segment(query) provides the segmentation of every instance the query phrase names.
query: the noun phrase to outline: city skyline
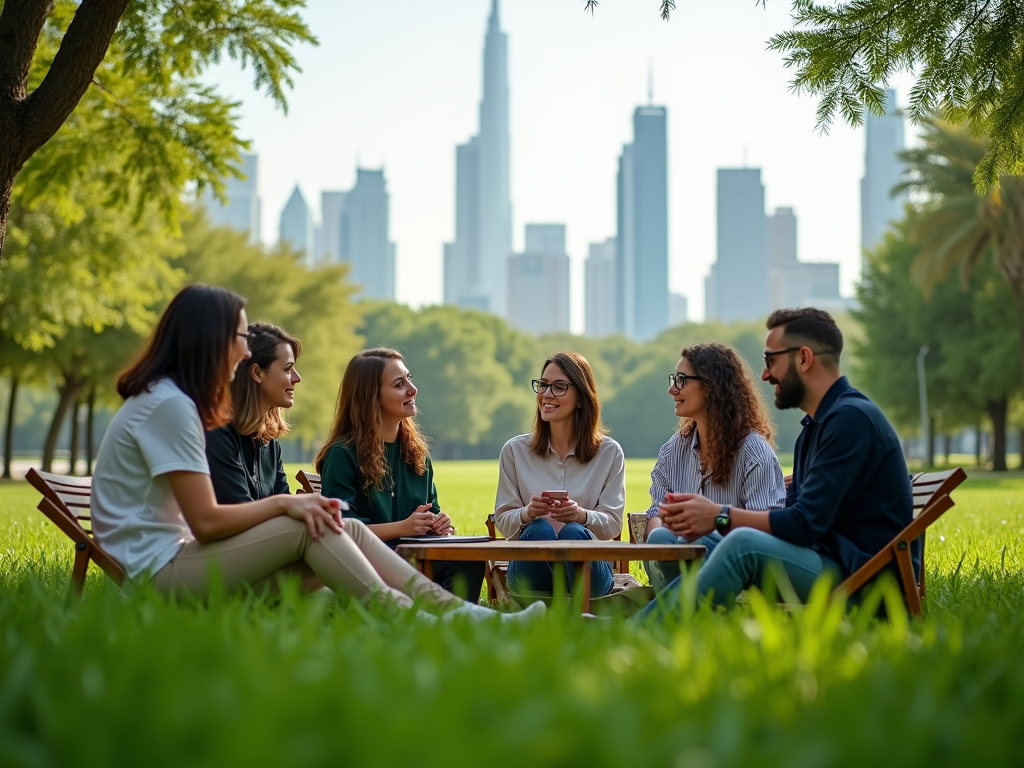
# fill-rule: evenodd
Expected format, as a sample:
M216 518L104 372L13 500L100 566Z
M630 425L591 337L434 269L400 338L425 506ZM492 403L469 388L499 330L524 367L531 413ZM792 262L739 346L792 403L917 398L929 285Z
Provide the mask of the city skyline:
M583 331L583 264L590 244L614 235L616 159L621 147L631 140L632 109L646 102L649 72L653 70L654 98L676 116L669 124L669 289L687 296L691 319L703 315L702 283L715 256L714 178L717 167L761 166L768 189L766 208L793 206L801 213L800 251L807 260L840 262L845 294L860 267L859 181L864 174L864 132L837 123L827 137L814 133L815 98L791 95L781 57L765 50L765 39L790 27L787 9L777 5L754 9L738 3L683 7L665 24L643 4L603 3L594 17L581 12L581 6L523 0L501 5L503 31L508 34L514 252L520 249L523 222L556 220L567 223L572 272L573 331ZM442 302L442 246L454 238L455 196L453 149L477 131L483 76L480 65L490 3L485 0L455 0L441 11L400 0L388 11L344 0L328 3L312 0L305 16L323 44L298 51L301 67L286 117L252 91L249 74L222 65L213 73L224 93L242 101L240 131L261 155L265 243L277 239L266 221L274 220L297 182L312 203L318 191L352 187L355 165L386 165L392 200L392 238L399 246L395 298L413 306ZM703 31L728 30L730 55L715 63L715 77L690 78L723 40ZM908 79L892 83L904 95ZM359 77L340 76L359 67Z

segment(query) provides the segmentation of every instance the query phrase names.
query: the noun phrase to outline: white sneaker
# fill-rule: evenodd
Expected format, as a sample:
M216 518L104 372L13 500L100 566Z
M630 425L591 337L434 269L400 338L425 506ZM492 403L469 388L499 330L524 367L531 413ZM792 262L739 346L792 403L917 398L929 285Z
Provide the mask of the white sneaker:
M501 612L472 602L467 602L457 608L447 613L443 617L449 617L458 614L469 615L481 620L487 620L497 616L503 621L510 621L529 620L533 617L545 613L547 608L546 604L542 602L533 603L521 611L510 613Z

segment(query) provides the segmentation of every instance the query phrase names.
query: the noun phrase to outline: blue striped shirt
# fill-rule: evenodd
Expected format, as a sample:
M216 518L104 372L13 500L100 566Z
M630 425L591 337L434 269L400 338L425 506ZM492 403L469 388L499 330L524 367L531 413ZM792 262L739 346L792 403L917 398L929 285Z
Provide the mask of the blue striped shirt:
M684 437L677 433L663 446L651 474L651 505L647 512L648 519L658 514L658 505L664 501L667 492L700 494L719 504L754 510L766 510L784 507L786 503L786 492L782 470L775 454L767 440L759 434L751 432L744 441L734 463L728 484L724 486L713 482L710 472L705 472L699 455L696 430L692 430L689 436Z

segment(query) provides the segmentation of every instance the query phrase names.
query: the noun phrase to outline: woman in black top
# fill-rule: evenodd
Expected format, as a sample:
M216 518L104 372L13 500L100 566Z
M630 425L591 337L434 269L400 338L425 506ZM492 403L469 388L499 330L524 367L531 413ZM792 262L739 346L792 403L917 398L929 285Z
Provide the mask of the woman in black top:
M301 342L276 326L265 323L250 323L248 327L251 356L239 365L232 383L233 419L231 424L206 432L206 451L217 501L221 504L237 504L261 499L272 495L289 492L289 486L285 475L278 438L290 430L281 410L294 404L294 387L302 380L294 364L301 351Z

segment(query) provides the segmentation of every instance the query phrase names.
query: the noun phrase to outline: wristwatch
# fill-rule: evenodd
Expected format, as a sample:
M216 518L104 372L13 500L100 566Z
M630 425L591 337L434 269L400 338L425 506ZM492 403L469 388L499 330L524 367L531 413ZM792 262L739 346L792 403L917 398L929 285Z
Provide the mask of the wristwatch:
M716 516L715 519L715 525L716 531L722 535L724 535L730 530L731 522L730 512L731 508L729 505L724 505Z

